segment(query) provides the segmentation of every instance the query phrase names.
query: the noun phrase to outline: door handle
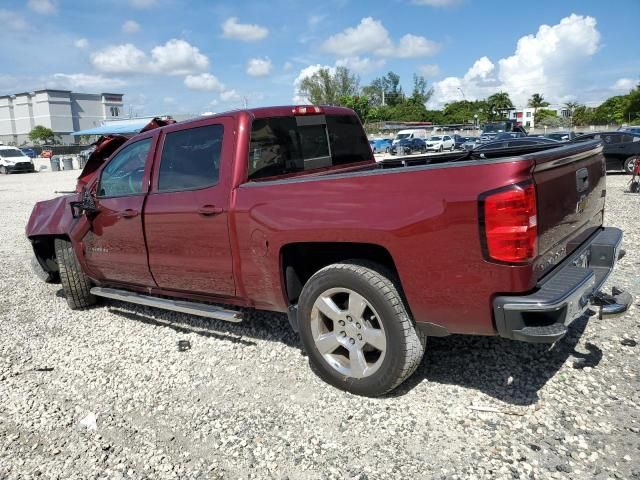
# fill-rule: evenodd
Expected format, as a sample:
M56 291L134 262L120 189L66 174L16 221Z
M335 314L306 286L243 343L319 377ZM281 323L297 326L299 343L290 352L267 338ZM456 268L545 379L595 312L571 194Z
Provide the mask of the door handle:
M205 216L211 216L223 213L223 208L214 206L215 205L204 205L198 209L198 213Z
M119 215L122 218L131 218L135 217L140 213L136 210L131 209L127 209L125 210L120 212Z

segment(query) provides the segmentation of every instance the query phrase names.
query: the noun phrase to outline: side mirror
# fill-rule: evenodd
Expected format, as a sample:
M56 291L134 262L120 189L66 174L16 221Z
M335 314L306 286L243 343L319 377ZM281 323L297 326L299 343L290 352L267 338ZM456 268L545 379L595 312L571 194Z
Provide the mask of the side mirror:
M80 217L84 214L88 217L90 217L100 211L96 204L93 195L85 188L83 188L81 201L76 201L70 202L71 209L73 218L76 219Z

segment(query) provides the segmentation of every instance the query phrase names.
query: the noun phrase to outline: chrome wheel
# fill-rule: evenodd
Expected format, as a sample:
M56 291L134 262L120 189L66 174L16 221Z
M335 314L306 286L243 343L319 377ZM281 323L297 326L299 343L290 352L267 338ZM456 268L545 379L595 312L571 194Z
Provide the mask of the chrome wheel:
M317 349L329 365L343 375L355 378L363 378L374 374L380 367L383 362L387 346L385 331L379 316L369 302L361 295L351 289L343 288L333 288L323 292L315 301L311 313L311 332Z

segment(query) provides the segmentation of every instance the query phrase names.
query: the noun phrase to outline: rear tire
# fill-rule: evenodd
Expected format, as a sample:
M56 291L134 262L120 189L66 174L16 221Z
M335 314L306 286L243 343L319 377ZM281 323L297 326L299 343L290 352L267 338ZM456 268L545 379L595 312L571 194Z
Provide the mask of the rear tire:
M74 310L85 308L95 304L97 300L95 296L90 293L91 285L91 281L83 272L70 242L64 239L55 239L55 251L59 269L60 278L67 302L70 308Z
M0 166L0 174L1 174L5 175L9 173L7 167L4 166Z
M374 397L390 392L410 376L420 364L425 351L426 337L415 325L394 282L394 276L381 266L370 262L353 260L327 266L313 275L303 288L298 305L298 320L302 342L308 355L311 367L318 376L331 385L354 394Z
M638 157L632 156L633 157L628 157L624 162L623 166L625 173L629 174L633 174L635 166L635 164L638 159Z

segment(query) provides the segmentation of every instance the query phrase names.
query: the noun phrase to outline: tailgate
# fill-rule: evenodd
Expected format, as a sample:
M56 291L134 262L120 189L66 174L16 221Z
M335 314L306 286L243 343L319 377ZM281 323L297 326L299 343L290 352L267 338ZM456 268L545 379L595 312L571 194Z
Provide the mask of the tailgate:
M538 214L539 255L534 264L536 277L540 278L573 251L602 225L603 221L606 188L605 163L600 142L594 141L549 150L530 155L535 161L533 176L536 185Z

